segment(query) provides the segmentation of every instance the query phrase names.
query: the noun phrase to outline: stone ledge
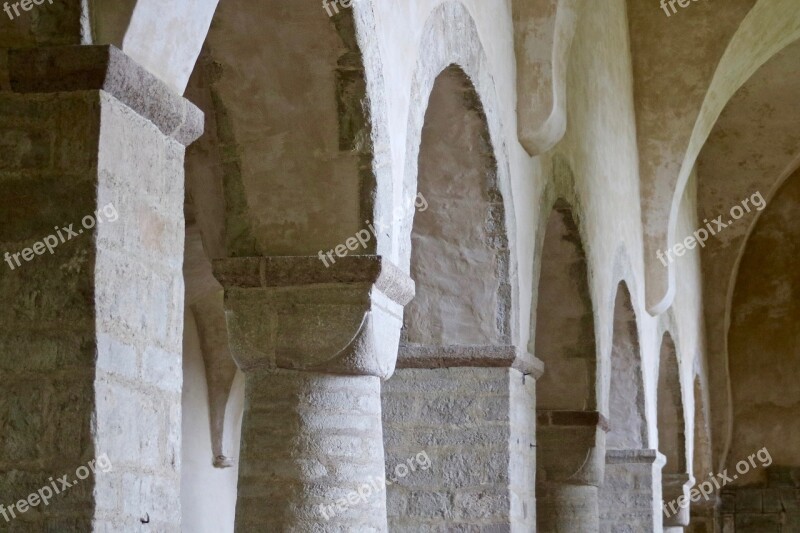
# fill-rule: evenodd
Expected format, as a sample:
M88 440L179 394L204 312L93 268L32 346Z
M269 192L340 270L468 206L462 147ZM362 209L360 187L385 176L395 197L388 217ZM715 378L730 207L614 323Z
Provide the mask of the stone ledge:
M533 375L536 379L543 373L544 364L534 356L526 352L519 352L515 346L507 345L496 346L492 345L477 346L473 345L428 345L402 344L399 349L397 367L401 369L424 368L430 369L435 368L470 367L486 368L497 367L511 367L527 375Z
M650 464L661 466L666 462L666 457L655 449L608 449L606 452L606 464L631 464L635 463Z
M605 432L609 432L609 424L607 419L599 411L567 410L537 410L537 425L542 426L559 426L582 427L597 426Z
M9 77L12 90L18 93L46 93L97 90L105 91L157 126L162 133L173 138L185 146L189 145L203 133L204 115L196 106L181 96L174 93L168 86L113 45L74 45L66 46L13 49L8 52Z
M285 256L255 257L220 259L213 261L214 274L225 289L235 288L246 289L251 288L296 287L335 284L348 284L371 283L398 304L405 305L414 297L415 289L413 280L385 258L375 255L353 256L340 258L334 266L326 268L316 256Z

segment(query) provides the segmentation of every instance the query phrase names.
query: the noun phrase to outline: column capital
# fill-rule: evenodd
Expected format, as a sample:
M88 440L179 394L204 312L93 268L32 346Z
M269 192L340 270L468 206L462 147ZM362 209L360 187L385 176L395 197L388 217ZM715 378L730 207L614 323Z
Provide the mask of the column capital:
M414 284L410 277L383 257L368 255L341 258L335 265L326 268L317 257L253 257L216 260L213 272L225 289L225 306L232 354L242 371L274 368L347 375L371 375L386 379L394 372L402 322L402 308L414 297Z
M113 45L70 45L62 46L13 49L8 52L9 77L12 90L18 93L46 93L101 90L111 95L143 117L151 121L161 132L187 147L203 133L204 116L200 109L180 95L174 93L166 84Z
M679 507L677 512L664 518L664 527L684 527L688 525L690 520L690 504L689 493L691 488L694 484L694 478L688 473L662 473L662 499L667 505L671 502L677 502L680 498L684 498L685 504Z
M599 411L537 409L537 446L539 450L537 465L537 484L550 483L573 485L600 486L604 478L605 456L605 437L609 428L607 419Z

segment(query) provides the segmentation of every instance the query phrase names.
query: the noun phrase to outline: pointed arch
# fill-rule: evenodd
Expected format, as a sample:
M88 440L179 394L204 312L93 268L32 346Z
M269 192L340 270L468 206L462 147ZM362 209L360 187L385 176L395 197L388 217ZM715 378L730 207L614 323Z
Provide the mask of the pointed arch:
M608 428L606 418L598 411L597 392L597 361L593 305L590 292L588 263L572 206L563 198L554 202L545 227L536 308L533 318L535 354L544 362L545 371L537 383L537 424L536 473L537 529L543 531L596 531L598 527L598 486L602 483L605 453L605 433Z
M660 350L658 384L657 418L659 450L666 458L666 462L663 472L669 474L679 474L687 472L686 461L686 448L685 419L680 379L679 364L675 344L669 332L663 335Z
M537 410L565 410L580 411L597 409L596 386L596 374L597 370L594 316L589 287L588 266L580 235L571 205L565 199L557 199L548 219L545 231L535 316L535 354L544 362L546 371L537 384Z
M438 76L430 97L419 152L419 190L414 204L400 207L415 213L412 231L411 276L416 282L416 296L403 312L406 343L422 345L507 345L510 341L509 321L511 308L508 265L509 255L503 198L497 186L497 168L481 103L469 79L460 67L452 64Z
M647 442L647 425L645 415L645 401L641 357L637 324L630 293L625 282L621 281L618 286L614 307L613 336L612 341L609 398L609 431L607 435L606 444L608 449L640 449L645 447Z

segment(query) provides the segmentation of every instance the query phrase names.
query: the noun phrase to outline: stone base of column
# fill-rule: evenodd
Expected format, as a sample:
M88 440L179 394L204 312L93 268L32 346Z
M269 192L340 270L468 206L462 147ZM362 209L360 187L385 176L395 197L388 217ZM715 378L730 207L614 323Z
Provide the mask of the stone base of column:
M345 528L355 528L360 531L386 531L384 455L381 426L380 379L372 376L343 376L276 369L250 372L246 378L246 404L251 405L244 416L239 472L239 485L236 514L236 529L243 531L341 531Z
M600 526L600 533L613 533L621 523L632 527L632 531L656 531L661 524L661 469L665 462L665 457L656 450L648 449L618 450L606 450L605 478L599 494Z
M387 502L390 531L464 530L529 532L535 529L534 377L540 374L541 363L529 356L518 357L515 347L437 347L405 346L401 348L395 375L384 384L382 395L387 472L423 451L429 457L431 469L411 473L387 488Z

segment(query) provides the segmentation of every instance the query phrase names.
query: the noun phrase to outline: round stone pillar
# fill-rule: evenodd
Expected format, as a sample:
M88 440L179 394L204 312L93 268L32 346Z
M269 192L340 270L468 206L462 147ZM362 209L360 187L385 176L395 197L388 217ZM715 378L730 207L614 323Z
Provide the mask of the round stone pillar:
M380 381L392 375L396 360L404 305L414 296L413 281L379 256L351 256L343 258L327 270L317 257L284 257L228 259L215 262L215 274L225 288L225 307L232 355L246 377L236 517L236 531L387 531Z

